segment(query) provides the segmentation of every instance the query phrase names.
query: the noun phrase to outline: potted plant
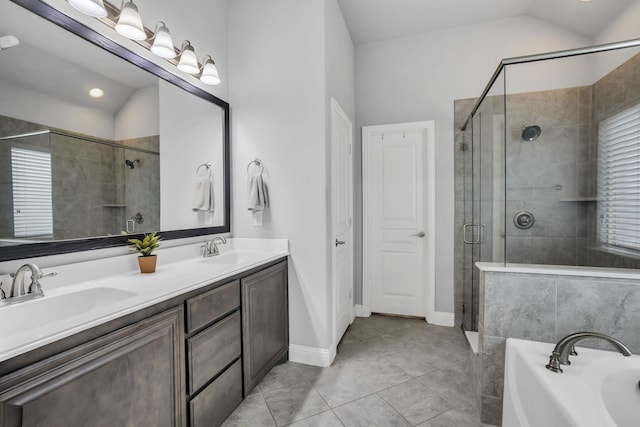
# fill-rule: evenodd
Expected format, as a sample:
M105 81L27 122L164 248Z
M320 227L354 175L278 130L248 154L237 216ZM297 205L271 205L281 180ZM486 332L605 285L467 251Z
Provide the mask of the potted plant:
M141 273L151 273L155 272L157 259L157 255L152 254L154 250L160 246L161 236L157 235L155 231L154 233L145 234L142 240L133 238L127 240L131 250L140 254L138 257L138 261Z

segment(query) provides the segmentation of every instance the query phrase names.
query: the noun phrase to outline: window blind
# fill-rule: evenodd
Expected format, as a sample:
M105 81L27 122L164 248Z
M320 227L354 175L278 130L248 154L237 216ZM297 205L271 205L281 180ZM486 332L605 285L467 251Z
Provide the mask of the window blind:
M50 153L20 148L12 147L11 151L14 221L14 237L53 237L51 158Z
M616 248L636 250L640 251L640 104L635 106L604 120L600 124L598 134L598 203L597 207L599 220L598 229L598 237L601 244Z

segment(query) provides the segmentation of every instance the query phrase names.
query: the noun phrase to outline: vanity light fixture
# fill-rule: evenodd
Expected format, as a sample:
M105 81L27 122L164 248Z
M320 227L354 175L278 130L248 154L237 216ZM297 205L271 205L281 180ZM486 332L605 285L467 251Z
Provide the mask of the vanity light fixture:
M92 88L89 92L89 94L91 97L96 99L101 98L104 96L104 92L102 89L98 88Z
M216 65L210 55L206 55L203 60L202 69L200 79L203 83L210 85L216 85L221 82Z
M188 40L182 42L182 47L180 51L179 61L177 67L180 71L194 75L199 74L200 70L196 55L193 47Z
M138 13L138 9L132 1L127 1L120 12L120 15L115 26L116 31L125 37L130 39L139 41L144 40L147 38L140 14Z
M77 10L89 16L99 18L103 18L107 16L107 11L103 2L103 0L68 0L70 5Z
M158 56L162 58L169 59L176 57L176 53L174 49L173 41L168 29L165 25L161 20L156 26L155 33L152 46L150 48L151 52Z
M167 27L163 21L158 22L153 32L143 26L142 19L133 0L122 0L120 10L108 0L67 0L72 7L85 14L96 18L125 37L132 40L155 55L164 59L182 71L191 75L208 85L218 85L221 81L215 62L209 54L204 57L202 65L198 62L194 49L189 41L185 40L179 50L174 47L172 38Z

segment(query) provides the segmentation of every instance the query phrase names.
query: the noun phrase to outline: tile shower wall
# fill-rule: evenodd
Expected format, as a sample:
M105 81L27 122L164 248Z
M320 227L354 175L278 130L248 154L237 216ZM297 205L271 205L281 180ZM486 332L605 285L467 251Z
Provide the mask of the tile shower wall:
M554 343L567 334L580 331L597 331L621 340L634 352L640 352L640 283L639 279L572 276L546 273L536 274L526 274L490 271L480 271L480 292L481 302L479 328L480 335L479 352L472 364L474 387L480 407L482 422L500 425L503 394L504 361L506 338L516 338ZM583 340L580 345L602 348L608 348L605 342ZM548 360L540 360L541 365Z
M506 261L512 263L597 266L632 268L640 268L640 258L603 251L598 245L596 236L597 220L597 128L600 121L640 102L640 55L636 55L592 85L565 89L508 95L506 115L507 136L506 141ZM463 224L470 221L471 203L470 134L466 135L460 130L476 99L455 101L455 182L456 186L455 223L455 293L456 323L462 323L462 305L468 292L463 292L464 287L469 285L472 272L471 248L462 241ZM523 210L532 212L537 220L530 230L521 230L515 227L513 221L514 214ZM530 142L523 141L520 135L524 125L539 125L542 130L540 137ZM502 112L499 104L494 106L494 115Z
M114 142L125 147L139 148L146 151L132 150L89 141L81 136L65 135L51 132L47 138L47 151L51 151L52 171L52 191L54 239L82 238L119 233L125 228L125 221L140 211L146 220L141 224L136 224L136 232L146 232L159 229L159 136L154 136ZM13 213L12 204L3 202L12 200L11 168L9 151L11 144L5 142L0 145L0 197L1 203L0 237L13 238ZM0 117L0 137L47 129L40 125L6 117ZM132 171L125 167L125 158L141 160ZM20 138L20 144L30 143L24 139Z

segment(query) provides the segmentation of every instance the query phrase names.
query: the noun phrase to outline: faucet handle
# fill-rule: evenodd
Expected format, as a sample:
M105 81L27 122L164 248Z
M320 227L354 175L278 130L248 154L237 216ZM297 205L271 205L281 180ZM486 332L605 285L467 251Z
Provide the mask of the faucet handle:
M34 278L36 279L34 280L38 280L43 278L56 276L59 273L55 272L48 272L50 273L36 275L36 277L31 277Z

